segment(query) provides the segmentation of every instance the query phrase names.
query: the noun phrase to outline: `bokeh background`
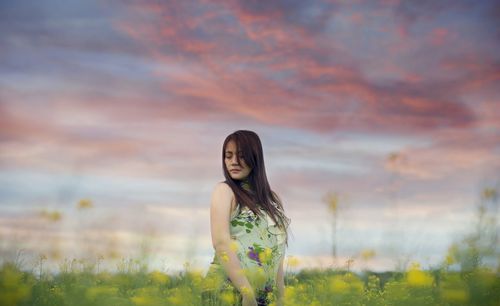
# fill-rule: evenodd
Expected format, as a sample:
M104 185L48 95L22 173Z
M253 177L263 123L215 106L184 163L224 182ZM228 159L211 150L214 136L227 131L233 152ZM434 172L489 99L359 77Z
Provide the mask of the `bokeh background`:
M499 189L500 164L500 7L497 1L414 1L394 0L362 1L192 1L45 0L41 1L0 1L0 251L2 260L22 257L27 267L42 258L54 264L69 258L96 258L108 262L145 256L151 266L180 270L186 263L206 269L213 256L209 228L210 195L216 183L222 180L222 143L226 136L239 128L257 132L263 144L267 174L272 188L279 194L292 221L288 256L293 256L295 268L332 266L332 245L336 245L336 265L349 265L352 269L391 270L417 260L425 269L442 261L452 243L470 231L483 188ZM336 235L331 234L335 219Z

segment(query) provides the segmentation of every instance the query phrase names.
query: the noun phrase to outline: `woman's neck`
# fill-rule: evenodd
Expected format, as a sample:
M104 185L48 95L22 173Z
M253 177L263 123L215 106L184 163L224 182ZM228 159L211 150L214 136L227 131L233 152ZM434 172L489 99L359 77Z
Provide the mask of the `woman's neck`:
M248 177L244 178L244 179L240 181L240 185L242 188L248 190L246 191L250 191L252 190L252 186Z

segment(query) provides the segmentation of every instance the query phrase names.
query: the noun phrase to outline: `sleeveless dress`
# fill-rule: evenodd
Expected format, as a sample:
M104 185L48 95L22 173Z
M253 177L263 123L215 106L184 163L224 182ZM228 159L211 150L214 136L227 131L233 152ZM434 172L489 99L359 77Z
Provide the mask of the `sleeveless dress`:
M238 203L237 209L231 213L230 223L231 249L236 253L243 271L254 291L259 305L268 305L270 301L272 292L276 292L276 277L281 259L284 255L286 244L286 233L276 225L272 218L261 208L262 216L254 214L248 207L241 208ZM203 295L203 305L241 305L241 295L233 285L227 276L218 256L214 256L204 280ZM287 218L287 226L291 220Z

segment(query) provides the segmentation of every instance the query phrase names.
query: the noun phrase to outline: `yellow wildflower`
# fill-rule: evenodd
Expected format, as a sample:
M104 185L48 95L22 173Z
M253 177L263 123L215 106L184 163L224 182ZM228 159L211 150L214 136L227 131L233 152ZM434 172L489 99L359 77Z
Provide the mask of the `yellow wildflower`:
M482 192L482 198L486 200L494 200L498 198L498 193L495 189L491 188L485 188Z
M44 210L41 213L40 211L40 215L45 218L52 222L56 222L60 220L62 218L62 214L60 212L56 211L51 212Z
M246 286L242 286L240 291L242 295L249 295L251 294L251 290Z
M228 305L233 305L235 302L235 297L233 293L229 291L225 291L221 293L221 300L227 304Z
M271 248L267 248L267 246L263 251L259 253L259 258L260 262L265 263L267 263L272 257L272 252Z
M284 297L286 301L289 301L295 298L296 292L296 288L291 286L286 286L288 287L285 287Z
M420 270L420 266L418 263L414 263L410 269L407 274L407 280L408 284L412 286L425 287L432 286L434 280L432 276L425 272Z
M344 280L340 275L336 275L336 276L331 277L329 282L330 288L331 291L335 293L343 293L349 291L349 284L346 282Z
M336 213L339 205L339 194L336 192L328 192L324 199L325 200L327 204L329 209L334 213Z
M251 268L244 269L244 273L246 277L247 277L253 288L259 288L264 287L264 285L266 281L266 274L263 268L262 267L258 267L249 269Z
M78 209L85 209L92 208L93 206L93 204L91 200L89 199L81 199L78 203L77 205Z
M469 294L467 290L465 289L442 289L441 292L441 298L447 302L460 304L467 303L469 299Z
M364 250L361 252L361 256L363 260L368 260L376 256L374 255L376 254L374 250L372 249L366 249L368 250Z
M85 297L90 300L93 300L100 296L111 296L116 295L118 291L118 287L108 286L99 286L97 287L91 287L87 288L85 293Z
M288 256L287 261L288 266L293 267L291 268L296 267L299 265L299 261L296 257L292 256Z
M228 262L229 260L229 255L228 257L227 252L223 251L222 251L220 255L219 255L222 261L223 260L224 262Z
M152 271L149 276L150 276L151 281L155 284L168 284L170 280L168 275L158 271Z
M231 241L230 246L230 248L233 252L237 252L239 248L238 247L238 243L235 241Z
M455 262L455 258L453 256L448 254L445 259L446 266L447 265L453 265Z

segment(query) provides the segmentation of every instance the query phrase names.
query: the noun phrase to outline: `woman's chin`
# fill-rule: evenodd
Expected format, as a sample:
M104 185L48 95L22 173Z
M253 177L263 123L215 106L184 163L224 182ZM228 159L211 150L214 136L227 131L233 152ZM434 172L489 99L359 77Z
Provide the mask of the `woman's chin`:
M232 178L235 180L241 180L244 178L240 175L232 175Z

